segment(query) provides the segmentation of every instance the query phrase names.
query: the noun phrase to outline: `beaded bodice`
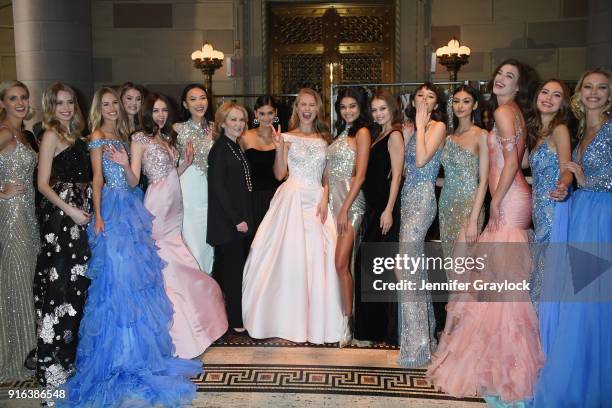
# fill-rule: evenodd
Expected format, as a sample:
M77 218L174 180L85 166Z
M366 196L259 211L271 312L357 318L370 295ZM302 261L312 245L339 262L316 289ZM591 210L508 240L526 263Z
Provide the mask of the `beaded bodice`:
M147 136L141 132L132 136L133 142L138 142L143 144L146 146L143 154L142 163L143 172L147 177L150 183L154 183L163 179L172 171L176 170L176 162L175 155L170 153L162 144L155 142L153 138Z
M410 187L426 184L434 185L439 171L441 155L441 150L439 149L435 152L430 161L424 166L420 168L416 167L416 135L410 139L406 148L405 159L405 164L406 178L404 186L412 186Z
M297 136L289 134L282 134L285 141L291 143L288 153L288 158L289 180L297 181L301 183L313 185L321 185L323 172L325 167L327 143L323 138L310 138Z
M208 166L208 155L214 142L212 138L212 130L215 124L211 122L204 126L190 119L185 122L176 124L175 126L177 130L177 142L181 155L188 142L192 142L194 153L193 165L201 171L206 174Z
M351 180L354 172L356 152L350 147L348 140L348 128L341 133L327 149L326 158L326 173L330 184L339 181Z
M554 208L554 202L550 196L550 192L555 189L560 173L558 157L556 153L550 149L547 139L530 153L529 158L529 162L532 172L532 215L535 228L536 238L538 242L545 240L549 234L553 216Z
M123 167L106 157L103 151L102 153L102 166L105 182L105 186L111 188L130 189L126 179ZM102 148L106 145L113 145L116 149L123 148L128 149L128 145L126 142L122 142L118 140L106 139L100 139L89 142L89 149L92 150Z
M444 187L448 192L450 196L467 197L471 196L477 190L479 181L479 158L472 152L463 148L452 140L449 136L445 145L442 151L440 161L444 169Z
M5 182L18 183L24 186L26 190L25 194L20 194L10 198L9 201L15 205L25 204L34 202L34 186L32 181L33 173L37 163L37 154L25 145L17 141L14 151L7 153L0 153L0 188Z
M582 166L585 178L585 184L582 189L598 192L612 192L612 120L608 120L600 129L595 137L590 144L586 148L581 158L577 158L578 152L578 146L574 149L573 156L573 160Z

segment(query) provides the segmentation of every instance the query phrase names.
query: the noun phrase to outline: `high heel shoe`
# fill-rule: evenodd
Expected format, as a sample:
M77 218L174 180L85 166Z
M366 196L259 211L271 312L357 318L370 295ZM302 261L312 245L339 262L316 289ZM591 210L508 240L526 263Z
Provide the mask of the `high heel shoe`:
M343 316L343 327L344 327L342 335L338 345L340 349L343 348L351 344L353 337L353 320L352 316Z

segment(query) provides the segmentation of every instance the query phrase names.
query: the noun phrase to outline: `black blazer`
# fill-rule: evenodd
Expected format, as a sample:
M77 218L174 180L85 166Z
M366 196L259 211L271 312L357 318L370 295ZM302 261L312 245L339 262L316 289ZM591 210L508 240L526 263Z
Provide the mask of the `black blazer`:
M224 135L221 135L211 148L208 158L208 205L207 242L212 246L228 243L252 235L254 227L252 213L251 194L248 190L243 162L238 157L244 158L244 155L240 155L240 146ZM244 221L248 224L248 229L247 233L238 232L235 226Z

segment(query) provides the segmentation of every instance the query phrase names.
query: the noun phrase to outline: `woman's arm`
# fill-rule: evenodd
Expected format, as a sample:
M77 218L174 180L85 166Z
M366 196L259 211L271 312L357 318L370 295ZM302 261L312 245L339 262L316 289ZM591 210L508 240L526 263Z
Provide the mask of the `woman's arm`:
M355 170L355 174L352 178L350 188L339 211L337 225L339 234L343 234L346 230L348 223L348 211L359 193L364 182L369 158L369 154L371 143L371 136L369 131L366 127L362 127L355 135L356 147Z
M101 195L104 182L102 163L102 146L101 146L90 151L90 158L92 167L93 177L92 183L94 215L95 217L94 232L97 236L100 232L105 233L105 226L104 221L101 215ZM90 137L91 141L103 139L103 132L97 129Z
M274 174L277 180L283 180L287 177L288 169L288 150L291 143L285 142L281 132L280 124L276 130L272 125L272 140L276 148L275 160L273 167Z
M56 192L52 188L49 183L51 176L53 159L57 153L61 152L60 148L65 147L60 141L57 135L54 131L48 130L43 135L39 150L39 156L37 178L37 188L49 201L58 208L66 213L76 224L81 225L85 224L89 222L90 215L86 212L80 209L76 208L62 200Z
M573 179L572 172L568 170L566 166L571 160L571 146L569 130L564 124L559 124L553 131L552 137L557 153L560 170L560 177L556 184L556 188L550 192L550 198L561 201L565 199L568 193L568 190L572 183Z
M399 131L393 131L389 136L388 149L391 161L391 182L388 202L381 216L380 225L383 235L386 235L394 222L399 222L399 220L393 220L392 215L393 209L401 187L401 180L403 171L404 159L404 145L402 135Z
M432 121L432 123L427 130L427 125L429 122L430 114L427 110L426 104L423 102L418 105L415 119L416 125L416 136L415 153L416 167L423 167L430 161L444 140L446 133L446 127L444 123L436 121Z
M503 105L494 111L494 119L501 141L504 163L496 189L492 193L490 223L490 227L494 231L499 227L501 222L500 205L509 189L519 168L519 163L518 152L516 148L517 140L517 129L515 129L515 120L513 108Z
M479 234L478 227L478 221L484 202L488 186L489 161L489 157L487 139L487 132L484 131L479 134L478 139L479 171L479 183L470 215L466 231L466 242L475 242Z

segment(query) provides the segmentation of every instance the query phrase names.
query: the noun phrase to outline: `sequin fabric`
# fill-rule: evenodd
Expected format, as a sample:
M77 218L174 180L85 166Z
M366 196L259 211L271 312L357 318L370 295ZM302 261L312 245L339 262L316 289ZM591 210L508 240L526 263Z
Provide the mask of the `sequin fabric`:
M35 325L35 316L32 292L32 282L35 274L36 256L39 251L39 240L37 222L35 216L33 174L38 159L35 152L18 141L16 147L12 152L0 153L0 186L4 186L6 182L20 182L26 189L26 193L7 199L0 199L0 383L12 380L25 380L31 378L31 373L25 369L23 365L27 355L36 346Z
M421 257L423 253L425 236L435 217L437 207L435 195L435 183L440 166L441 150L437 150L429 162L424 167L416 168L416 135L407 143L405 158L405 166L406 178L402 189L401 198L400 251L411 257ZM398 361L400 365L407 367L419 367L431 360L431 355L436 347L436 340L434 336L435 326L435 320L430 293L425 291L402 291L400 309L400 353ZM427 271L421 268L411 274L402 269L402 279L416 282L419 288L422 280L427 281Z
M188 142L192 143L194 151L194 159L192 165L197 168L205 174L207 173L208 163L208 155L214 142L212 138L212 130L214 127L214 123L210 123L204 127L190 119L185 122L176 124L177 134L177 142L180 154L183 154L184 149Z
M105 182L105 186L111 188L130 189L126 179L124 169L118 164L109 159L103 151L102 158L102 165ZM101 148L105 146L115 146L115 148L124 148L129 151L127 143L118 140L104 139L100 139L89 142L89 150Z
M448 137L441 155L441 163L444 168L444 184L440 195L439 208L440 237L444 256L448 257L452 256L454 246L459 232L468 222L474 202L479 183L479 157L472 152L463 148ZM482 229L484 218L484 209L482 209L478 219L478 233Z
M597 192L612 192L612 120L608 120L600 129L594 139L586 148L581 158L577 158L578 152L578 145L573 152L573 160L582 166L585 177L585 184L581 189Z
M287 134L282 134L285 141L291 143L288 153L288 159L289 179L306 185L317 186L321 186L323 173L325 167L327 143L324 139L303 137Z
M556 183L560 176L559 163L557 154L551 150L548 144L548 137L543 142L532 151L529 156L529 163L532 173L532 217L535 233L535 242L533 258L534 266L530 282L530 286L531 290L530 295L536 311L538 311L538 301L540 296L542 284L542 275L544 267L544 262L545 244L549 242L552 228L552 224L555 206L555 201L549 197L550 192L555 189Z
M336 138L332 144L328 146L326 156L326 166L325 170L329 186L329 203L332 213L336 219L350 189L351 184L351 180L354 174L356 154L354 150L349 146L347 129ZM362 191L360 191L348 210L348 219L356 233L359 229L365 209L365 199Z
M57 207L45 197L41 201L38 211L42 244L33 285L37 324L37 360L36 375L39 385L51 389L64 383L67 377L73 372L76 353L79 327L90 281L85 275L91 254L87 234L87 225L77 225L64 211ZM89 213L92 211L91 165L86 142L79 139L74 144L55 156L52 163L52 188L65 203Z
M132 141L144 144L146 148L143 155L142 164L143 171L150 183L155 183L165 178L172 170L176 171L176 160L164 146L154 141L154 139L147 136L143 133L137 133L132 136Z

